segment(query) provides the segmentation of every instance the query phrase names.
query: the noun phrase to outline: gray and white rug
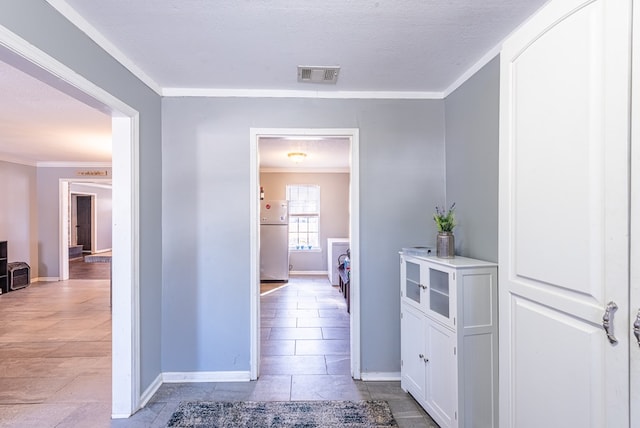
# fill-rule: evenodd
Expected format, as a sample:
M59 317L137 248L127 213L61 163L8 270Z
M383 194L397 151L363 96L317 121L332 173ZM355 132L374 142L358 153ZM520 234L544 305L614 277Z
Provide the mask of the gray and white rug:
M354 428L378 428L397 427L387 402L383 401L371 400L373 401L302 401L280 402L182 402L170 418L167 428L195 427L244 428L327 428L335 427Z

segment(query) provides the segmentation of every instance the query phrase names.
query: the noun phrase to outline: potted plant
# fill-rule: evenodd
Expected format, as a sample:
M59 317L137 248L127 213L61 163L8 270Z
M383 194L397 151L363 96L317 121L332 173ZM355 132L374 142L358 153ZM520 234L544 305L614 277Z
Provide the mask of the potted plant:
M454 250L454 239L453 230L456 225L454 212L455 208L455 203L453 203L447 211L444 207L441 209L436 205L436 211L433 216L434 220L435 220L438 232L436 244L436 256L442 258L451 258L455 257Z

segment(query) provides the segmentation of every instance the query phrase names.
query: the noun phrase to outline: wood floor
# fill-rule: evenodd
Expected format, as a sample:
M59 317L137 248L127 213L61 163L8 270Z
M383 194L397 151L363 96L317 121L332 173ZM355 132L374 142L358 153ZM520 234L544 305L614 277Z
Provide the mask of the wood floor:
M88 263L84 262L83 258L72 260L69 261L69 279L110 279L110 263Z
M252 382L236 382L163 384L148 404L129 419L111 421L111 313L109 307L109 279L90 279L35 283L24 289L0 295L0 427L164 427L181 400L280 400L383 399L389 402L399 427L437 427L409 396L401 390L398 382L365 382L352 380L349 371L349 320L343 298L339 291L322 278L299 278L291 281L284 287L261 296L261 319L262 355L260 380ZM98 276L103 265L96 263L92 274Z
M111 412L111 315L109 305L109 280L72 280L59 282L37 282L23 289L0 295L0 427L51 427L108 426Z

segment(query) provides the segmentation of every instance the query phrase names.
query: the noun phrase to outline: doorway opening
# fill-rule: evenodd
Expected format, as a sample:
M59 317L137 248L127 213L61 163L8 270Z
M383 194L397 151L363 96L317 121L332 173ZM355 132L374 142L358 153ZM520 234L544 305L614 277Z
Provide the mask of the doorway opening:
M359 267L359 184L358 180L359 174L359 133L358 129L314 129L304 128L270 129L250 129L251 179L250 200L251 214L251 276L252 280L251 291L251 379L257 379L260 374L261 351L260 334L261 329L260 288L260 224L259 220L260 198L260 177L262 160L261 144L270 144L274 140L318 141L324 139L342 139L348 143L347 155L348 161L348 195L346 204L348 209L348 232L351 248L350 315L348 320L349 330L349 372L354 379L360 379L360 326L359 277L358 271ZM330 289L330 285L324 268L320 271L306 273L315 274L306 278L297 277L293 279L307 282L319 279ZM286 150L283 155L287 157Z
M93 220L96 213L95 208L95 204L96 194L82 194L71 192L71 241L69 245L80 246L82 253L87 253L91 254L94 250L96 221Z
M140 405L139 357L138 306L139 285L138 276L139 229L138 208L138 169L139 115L137 111L7 29L0 26L0 56L1 60L84 103L109 112L112 118L112 157L114 198L118 208L113 211L113 250L120 256L113 261L113 283L118 285L114 289L112 311L112 417L129 417Z
M82 262L85 256L95 254L111 254L113 248L112 229L113 217L113 183L111 179L69 179L61 178L59 186L60 224L59 245L59 252L60 280L78 279L82 277L72 275L72 265ZM109 280L110 274L103 278L103 273L110 273L106 266L91 266L89 270L98 272L98 277ZM84 200L88 207L84 207L86 219L79 221L77 199ZM91 236L78 239L79 222L89 223L84 232ZM81 278L84 279L97 279L91 274L91 278ZM80 272L88 270L80 268Z

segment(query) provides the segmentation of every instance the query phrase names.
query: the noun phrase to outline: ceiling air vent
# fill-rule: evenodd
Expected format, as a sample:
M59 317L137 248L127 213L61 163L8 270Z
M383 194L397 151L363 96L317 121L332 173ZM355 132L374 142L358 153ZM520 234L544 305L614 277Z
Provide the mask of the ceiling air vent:
M298 82L319 83L329 83L336 84L340 68L339 66L323 67L298 66Z

